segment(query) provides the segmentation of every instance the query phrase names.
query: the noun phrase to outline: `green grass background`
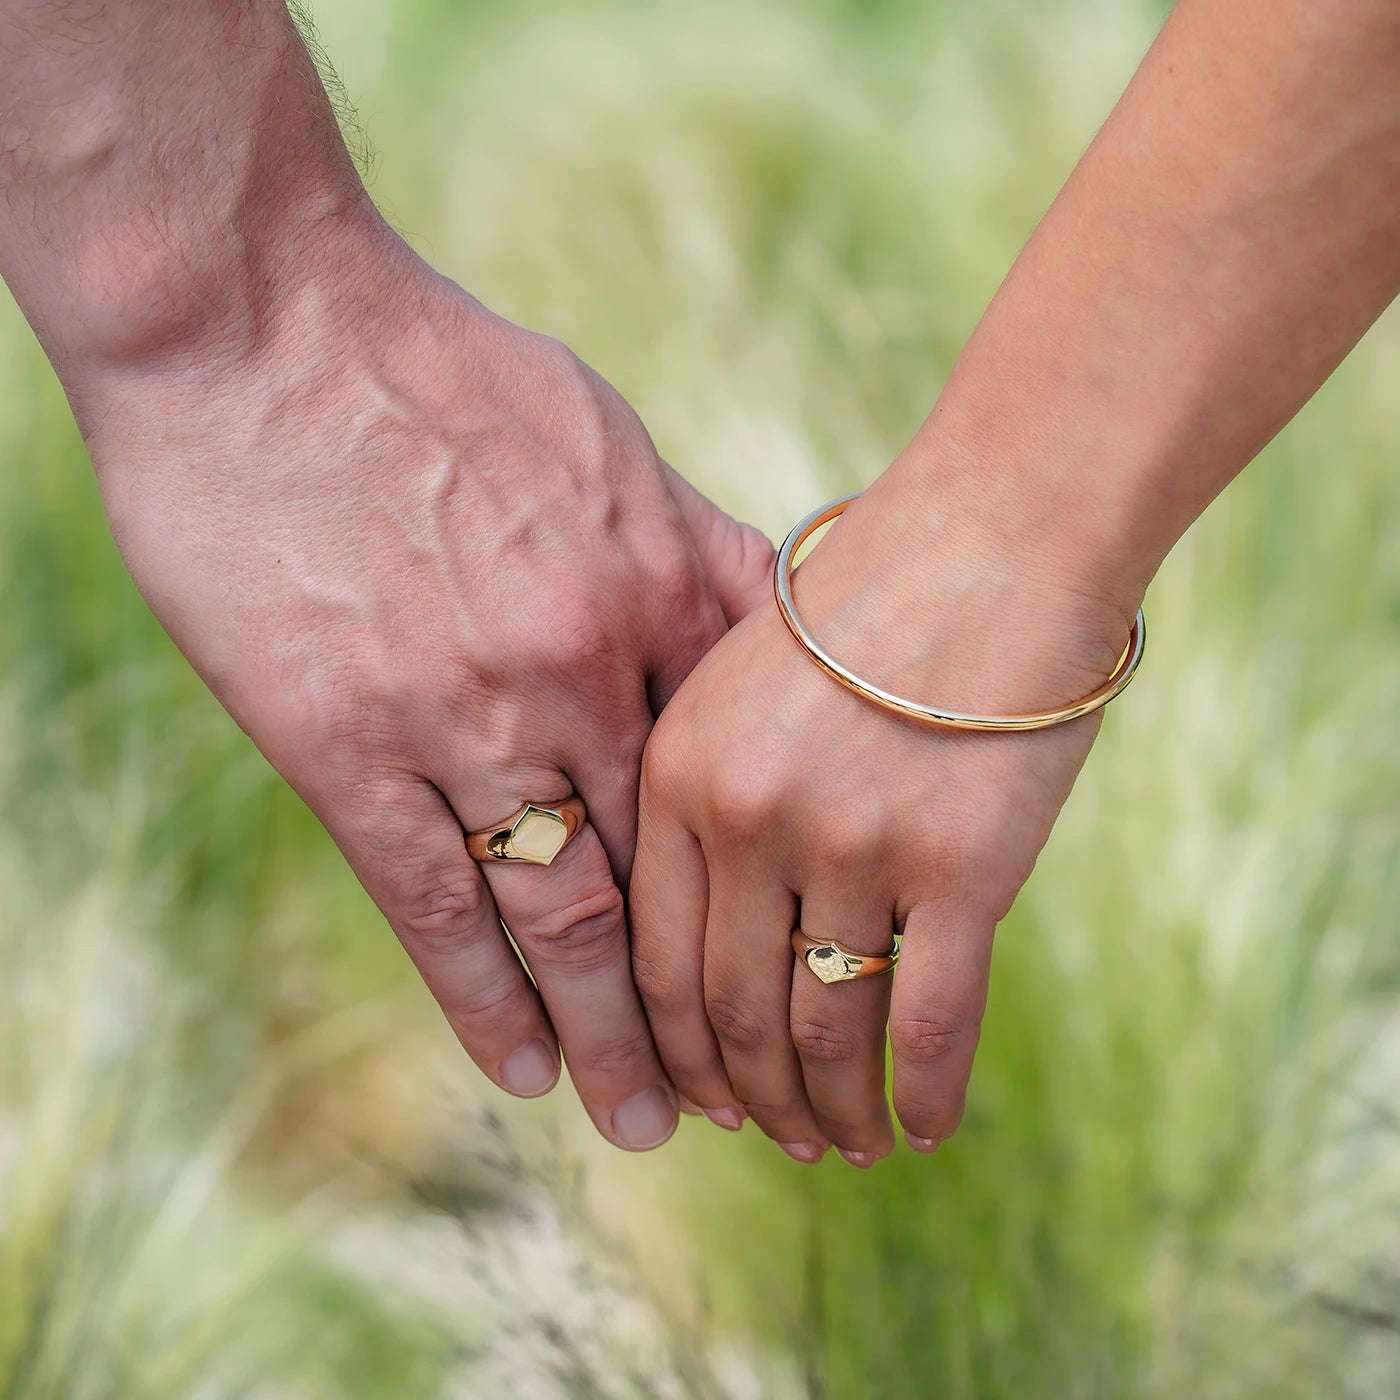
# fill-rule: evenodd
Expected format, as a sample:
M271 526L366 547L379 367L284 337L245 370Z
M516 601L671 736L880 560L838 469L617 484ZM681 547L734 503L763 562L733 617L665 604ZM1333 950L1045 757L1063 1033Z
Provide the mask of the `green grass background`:
M869 1173L795 1167L749 1129L737 1141L690 1121L662 1154L632 1159L595 1144L568 1100L525 1108L487 1097L330 843L188 672L125 579L60 392L15 309L0 318L0 1393L18 1400L262 1396L1374 1397L1400 1391L1400 330L1392 314L1177 551L1149 595L1152 643L1142 677L1113 713L1057 833L998 941L993 994L964 1130L932 1161L901 1152ZM314 14L372 151L371 189L415 246L499 311L566 339L634 401L668 457L730 508L778 535L812 502L871 479L913 432L997 281L1151 40L1161 4L1072 2L540 0L343 0Z

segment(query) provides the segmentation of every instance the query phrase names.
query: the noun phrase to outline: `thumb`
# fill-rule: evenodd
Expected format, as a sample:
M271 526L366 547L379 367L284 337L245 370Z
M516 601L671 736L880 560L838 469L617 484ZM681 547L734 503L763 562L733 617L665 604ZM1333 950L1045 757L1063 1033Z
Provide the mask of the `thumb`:
M772 598L772 575L775 551L767 537L756 527L738 522L713 503L670 466L664 464L668 487L684 518L711 585L730 626Z

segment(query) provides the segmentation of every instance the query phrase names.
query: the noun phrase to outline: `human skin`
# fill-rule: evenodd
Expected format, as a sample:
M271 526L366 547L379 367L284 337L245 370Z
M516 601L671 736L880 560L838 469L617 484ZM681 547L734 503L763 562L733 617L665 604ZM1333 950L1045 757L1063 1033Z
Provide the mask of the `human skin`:
M556 1083L561 1044L576 1088L600 1132L619 1147L653 1148L673 1132L677 1106L631 980L623 897L632 857L641 752L655 712L726 627L766 594L772 547L712 507L664 464L632 409L561 344L507 323L421 262L377 215L344 148L321 83L280 0L0 0L0 269L62 379L95 464L114 535L136 583L175 641L240 725L319 816L397 933L472 1059L502 1089L533 1097ZM474 864L463 834L574 790L587 801L591 820L550 867ZM505 918L539 989L502 933Z
M916 439L816 547L797 575L797 601L815 634L859 673L896 692L965 711L1010 712L1053 707L1093 690L1112 669L1149 580L1183 530L1299 409L1400 289L1400 7L1391 0L1182 0L1112 115L1010 272ZM869 1166L894 1146L884 1084L888 1019L895 1109L913 1147L932 1152L959 1123L984 1008L993 931L1025 881L1098 731L1100 714L1037 733L937 732L875 708L819 672L768 606L718 642L663 714L647 746L632 901L634 965L664 1062L680 1091L704 1107L743 1109L797 1160L816 1161L831 1143L855 1166ZM905 934L896 976L825 986L792 957L788 933L796 926L873 954Z

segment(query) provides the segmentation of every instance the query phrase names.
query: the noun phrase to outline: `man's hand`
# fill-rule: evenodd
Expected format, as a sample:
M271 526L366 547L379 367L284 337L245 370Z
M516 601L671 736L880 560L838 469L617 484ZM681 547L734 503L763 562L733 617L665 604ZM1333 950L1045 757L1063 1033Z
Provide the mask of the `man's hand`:
M0 267L62 378L92 453L117 541L151 607L233 715L320 816L407 947L469 1053L498 1085L523 1096L546 1092L558 1078L560 1046L597 1128L620 1147L653 1148L671 1134L677 1108L630 977L623 895L633 850L640 755L654 715L709 645L765 590L772 551L761 535L733 524L662 464L634 412L563 346L506 323L427 268L377 216L348 158L319 80L281 0L129 0L121 6L56 0L0 0ZM463 833L577 790L591 818L549 869L503 864L484 872L467 856ZM505 919L534 977L533 985L500 925Z
M307 302L260 352L215 374L190 370L83 389L89 439L117 542L151 607L230 712L321 818L407 948L470 1056L501 1088L530 1097L554 1085L561 1044L578 1091L601 1133L623 1148L654 1148L673 1131L676 1105L631 981L623 896L632 861L640 756L655 713L730 622L766 593L772 552L766 540L722 515L660 462L643 425L615 392L561 345L503 322L431 272L385 233L338 274L353 295ZM526 800L557 801L574 790L588 803L589 822L550 867L474 864L462 833L504 818ZM500 925L505 920L534 978L533 987Z

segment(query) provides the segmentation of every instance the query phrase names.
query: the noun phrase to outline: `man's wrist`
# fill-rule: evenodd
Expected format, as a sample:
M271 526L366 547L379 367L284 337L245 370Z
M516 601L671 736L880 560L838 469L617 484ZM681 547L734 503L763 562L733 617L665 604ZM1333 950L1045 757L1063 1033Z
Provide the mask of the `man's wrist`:
M0 164L0 269L67 384L171 359L233 353L265 333L285 293L339 260L341 249L372 234L377 221L305 49L280 0L226 6L215 0L192 0L176 8L143 0L108 9L79 35L72 34L62 6L35 0L0 77L9 79ZM216 56L238 53L237 79L230 79Z

